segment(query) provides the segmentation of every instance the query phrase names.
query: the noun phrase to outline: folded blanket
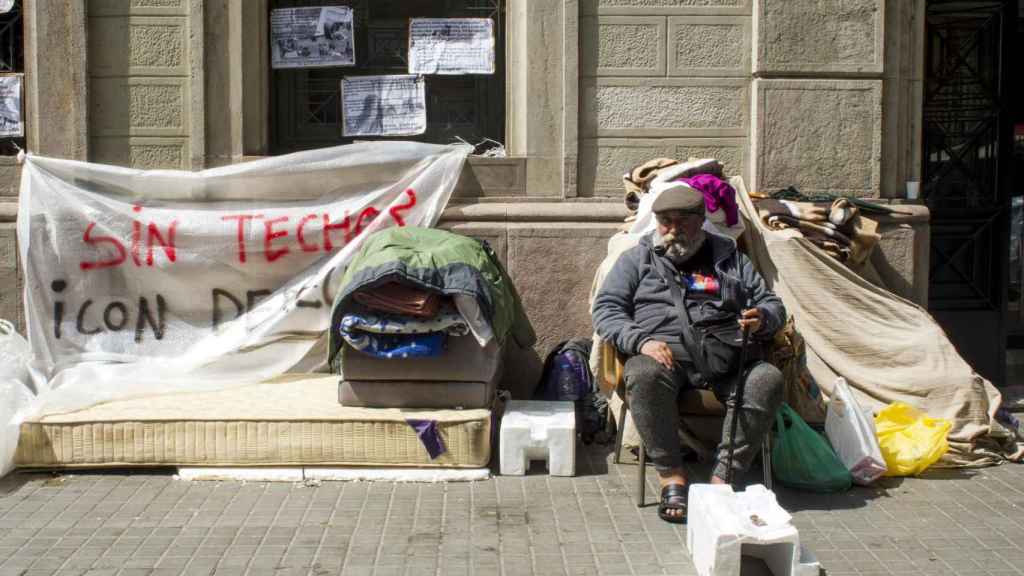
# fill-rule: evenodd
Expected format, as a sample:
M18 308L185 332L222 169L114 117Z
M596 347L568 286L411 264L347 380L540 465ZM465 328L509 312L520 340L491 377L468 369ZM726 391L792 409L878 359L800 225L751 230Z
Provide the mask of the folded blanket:
M678 160L666 158L656 158L643 163L630 169L630 171L623 175L623 183L626 190L625 203L631 213L636 211L639 205L640 197L645 194L651 181L657 176L659 171L670 166L679 164Z
M841 228L850 224L856 219L860 211L858 207L846 198L841 198L834 201L829 210L828 221L836 226Z
M364 332L354 330L349 332L343 331L342 335L348 344L358 351L380 358L393 359L433 357L440 356L446 348L447 335L442 332L423 334L383 334Z
M827 222L829 219L829 212L823 207L808 203L780 200L766 199L758 201L757 207L762 214L767 213L773 215L785 215L811 222Z
M463 336L470 333L469 326L450 301L443 301L434 317L428 318L419 318L408 316L382 313L357 306L352 306L342 319L339 328L342 335L348 332L357 331L381 334L401 334L410 335L440 332L453 336Z
M864 264L880 239L877 222L862 216L857 204L846 198L841 198L834 201L828 208L808 203L769 199L757 201L757 208L762 219L769 228L777 230L793 228L798 229L810 241L840 261L846 263L855 268Z
M851 246L853 242L848 236L829 223L821 223L811 222L799 219L786 215L771 215L766 220L769 226L775 229L798 228L807 237L815 236L824 237L847 247Z
M375 310L397 314L402 314L422 318L430 318L437 314L442 297L438 294L395 282L390 282L385 284L357 292L352 296L357 302Z
M721 177L723 173L723 165L716 160L712 159L699 159L689 158L686 163L675 159L665 158L656 158L631 168L623 177L623 184L626 191L625 198L625 203L630 213L636 212L639 206L641 196L647 193L653 181L670 181L682 178L692 177L697 174L709 173Z
M428 319L392 314L384 314L354 305L350 312L344 315L339 324L338 331L347 344L360 351L384 358L396 358L436 356L442 354L447 336L464 336L470 333L470 328L451 302L446 300L442 302L436 315Z

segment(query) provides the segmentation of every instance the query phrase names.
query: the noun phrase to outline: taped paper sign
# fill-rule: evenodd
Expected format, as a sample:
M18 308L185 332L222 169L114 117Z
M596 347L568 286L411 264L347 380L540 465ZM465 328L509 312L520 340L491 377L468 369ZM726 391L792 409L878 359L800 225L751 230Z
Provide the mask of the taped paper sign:
M324 363L330 310L340 274L366 235L389 226L434 226L449 198L471 147L397 142L374 142L317 150L192 173L176 171L144 171L29 155L23 169L18 224L19 250L25 269L25 303L29 339L53 390L46 409L73 409L116 398L174 390L203 390L264 380L294 369L309 369Z
M421 74L457 75L462 74L493 74L495 70L495 41L493 20L486 18L460 18L452 19L418 18L410 20L409 45L409 73Z
M23 99L23 74L5 74L0 76L0 137L24 137L23 111L22 105Z
M0 14L9 13L14 6L15 0L0 0Z
M415 75L389 75L385 76L356 76L342 78L341 89L344 123L343 121L343 136L392 136L417 135L425 132L427 123L426 112L425 87L423 78Z
M338 66L351 66L355 64L353 21L353 10L346 6L330 7L289 8L272 10L271 19L272 69Z

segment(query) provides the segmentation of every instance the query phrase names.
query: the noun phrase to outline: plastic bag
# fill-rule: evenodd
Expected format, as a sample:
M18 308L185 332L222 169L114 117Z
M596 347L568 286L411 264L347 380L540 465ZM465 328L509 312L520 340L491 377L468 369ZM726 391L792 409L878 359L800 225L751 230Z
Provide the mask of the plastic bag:
M873 417L862 410L844 378L838 378L835 382L832 397L828 405L825 425L826 435L841 461L849 471L855 484L867 485L883 475L887 469L876 435Z
M893 403L882 410L875 418L877 434L882 454L888 467L887 476L906 476L919 474L936 462L949 450L947 436L952 424L948 420L929 417L924 413L904 403Z
M852 483L851 475L823 436L808 426L796 412L784 403L776 416L776 437L772 452L772 466L776 477L782 484L799 489L817 492L836 492L848 490Z
M17 448L21 422L27 409L34 403L36 396L32 391L29 367L32 355L29 345L15 330L14 326L6 320L0 320L0 476L6 475L13 468L15 453Z

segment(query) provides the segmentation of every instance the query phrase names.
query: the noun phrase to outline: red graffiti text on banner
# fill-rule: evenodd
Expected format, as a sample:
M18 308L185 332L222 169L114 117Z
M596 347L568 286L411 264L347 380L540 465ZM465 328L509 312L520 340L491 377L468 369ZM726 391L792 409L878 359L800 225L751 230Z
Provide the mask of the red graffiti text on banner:
M220 217L221 222L233 223L236 244L235 259L243 264L250 260L253 247L246 241L262 237L262 247L254 248L257 254L262 253L266 262L274 262L294 252L310 253L331 252L342 248L366 231L372 222L383 214L380 209L368 205L355 215L347 211L339 218L329 213L311 213L300 216L283 215L271 217L258 213L227 214ZM130 239L124 241L113 235L96 233L98 222L90 222L83 233L82 242L100 253L96 260L82 260L80 270L90 270L119 267L129 260L137 267L154 267L161 252L167 263L177 262L178 219L162 227L156 223L132 220ZM395 226L405 226L407 213L415 207L418 201L415 191L409 187L386 211ZM254 234L250 231L257 220L262 224L262 234ZM143 207L135 205L132 212L142 213Z
M153 267L156 263L156 247L161 248L167 261L172 264L177 260L176 237L178 220L172 220L163 232L155 222L149 222L145 226L138 220L133 220L129 251L122 240L110 235L100 235L93 233L98 223L90 222L84 231L82 240L85 244L95 248L109 256L108 258L80 262L79 266L81 270L89 270L116 267L122 265L130 252L132 262L137 267ZM134 206L133 211L137 213L142 211L141 206ZM144 247L146 256L144 262L141 255ZM143 242L143 228L146 232Z

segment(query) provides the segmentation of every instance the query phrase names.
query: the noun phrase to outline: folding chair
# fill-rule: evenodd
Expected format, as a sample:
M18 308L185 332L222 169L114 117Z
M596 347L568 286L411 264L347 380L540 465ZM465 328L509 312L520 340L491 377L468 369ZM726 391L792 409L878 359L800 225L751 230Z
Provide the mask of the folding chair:
M619 423L616 434L614 462L619 464L628 403L623 374L625 358L608 342L603 342L600 367L604 381L613 384L622 401L617 423ZM681 392L678 401L681 424L685 426L685 419L706 418L723 419L726 412L725 406L721 404L710 390L688 388ZM639 462L637 480L637 507L644 506L646 484L645 483L646 453L641 439L638 449ZM763 482L768 489L772 489L772 474L770 432L762 440L761 454L763 467Z

